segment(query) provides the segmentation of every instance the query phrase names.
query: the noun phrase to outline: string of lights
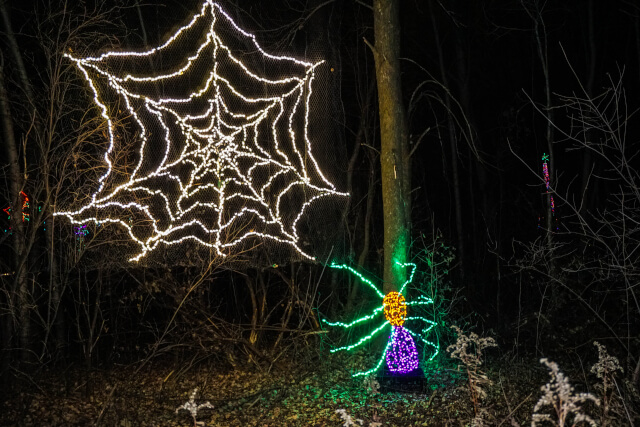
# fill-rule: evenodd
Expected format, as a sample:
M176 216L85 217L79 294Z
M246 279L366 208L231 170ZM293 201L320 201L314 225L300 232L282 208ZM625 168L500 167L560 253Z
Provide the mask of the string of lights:
M53 214L65 217L74 224L111 223L123 227L140 250L130 261L138 261L161 246L191 241L216 250L219 255L226 256L231 249L251 239L284 243L304 257L314 259L299 246L298 222L311 204L326 196L348 196L336 188L322 172L313 154L308 130L312 87L316 70L323 62L310 63L286 56L271 55L262 49L253 35L241 29L217 3L207 0L188 24L180 28L161 45L145 51L108 52L96 57L79 58L67 53L87 81L103 117L108 123L108 146L103 157L106 169L88 203L76 210L63 210ZM139 128L140 147L137 151L137 164L123 182L116 182L113 160L118 138L113 122L118 109L109 107L108 93L116 93L127 112ZM193 39L201 43L171 69L148 75L117 71L122 68L113 65L113 61L128 61L134 64L159 62ZM255 64L257 58L242 52L239 56L225 41L231 35L252 48L264 64L288 70L289 75L276 77ZM172 88L172 96L161 97L153 91L167 87ZM290 202L293 196L304 198L300 206ZM173 93L182 88L192 88L179 96Z
M391 351L387 351L386 356L386 363L390 372L403 374L408 373L418 368L419 362L417 349L414 341L412 337L403 326L394 326L389 341L391 344Z
M30 214L29 210L30 206L30 201L28 195L24 191L20 191L20 195L22 199L22 209L21 207L22 222L30 222ZM3 210L7 216L7 219L10 220L11 218L11 214L12 210L11 206L4 208ZM6 233L12 233L11 228L12 227L9 227L3 231ZM40 211L40 206L39 209Z
M550 192L550 180L549 171L548 167L549 155L544 152L542 158L543 163L542 165L544 181L545 181L546 193L549 194ZM554 200L553 195L550 194L550 207L553 216L555 213L555 204Z
M85 237L88 236L89 232L88 228L86 224L83 224L78 226L74 226L74 234L76 235L76 239L78 246L78 250L81 251L84 249L85 245Z
M20 195L22 199L22 209L21 207L22 220L23 222L30 221L30 217L29 208L30 207L28 195L24 191L20 191ZM10 206L2 210L8 215L8 219L12 218L11 217L12 208Z

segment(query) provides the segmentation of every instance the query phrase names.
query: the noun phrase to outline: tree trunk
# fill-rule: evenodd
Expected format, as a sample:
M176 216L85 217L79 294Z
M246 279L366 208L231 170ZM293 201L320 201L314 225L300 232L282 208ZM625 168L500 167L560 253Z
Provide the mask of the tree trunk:
M381 145L381 170L384 228L384 293L394 291L404 282L406 275L405 268L397 263L403 264L408 260L410 216L410 165L407 141L407 131L406 114L402 96L400 65L399 60L400 45L399 0L374 0L373 4L375 41L374 54L378 92Z
M16 151L12 119L10 113L8 100L4 82L4 58L0 56L0 117L2 121L2 145L9 167L10 204L15 207L15 201L19 186L16 180L16 174L19 177L18 155ZM11 290L8 289L5 294L6 298L6 303L9 308L9 312L1 314L0 318L2 326L2 348L3 348L1 372L5 373L9 372L9 366L11 362L11 355L9 349L13 348L12 340L14 325L13 321L15 313L15 294L13 285ZM11 264L13 271L5 274L15 277L16 253L13 254L14 260ZM3 383L8 379L3 378ZM20 240L13 238L12 241Z
M359 156L360 148L363 144L370 144L369 137L369 129L371 125L370 108L372 106L375 92L375 80L372 79L368 87L364 102L361 109L361 115L354 145L354 149L348 165L347 186L347 190L350 195L346 204L344 217L346 223L346 216L353 200L353 178L356 162ZM371 217L373 210L373 204L375 197L375 161L371 152L366 153L369 160L369 182L367 192L367 199L361 236L362 244L357 261L358 268L364 267L369 252L370 244L370 233ZM346 306L347 311L351 310L357 300L359 289L361 285L359 281L353 281L350 290ZM353 227L354 242L360 239L356 237L357 227ZM353 250L355 253L355 246Z
M447 125L449 140L449 146L451 158L451 167L454 195L454 203L455 225L457 237L457 257L460 263L460 278L464 280L466 261L466 254L464 232L462 217L462 206L461 187L458 168L458 153L456 131L452 110L451 95L451 88L449 83L448 74L445 68L444 59L438 28L436 23L435 14L431 12L431 22L433 27L435 44L437 50L441 79L443 85L447 91L444 100L445 106L447 110Z
M2 24L4 28L5 35L4 33L5 40L8 45L12 55L15 61L16 69L22 88L24 91L28 102L32 103L35 99L33 90L22 58L21 51L19 47L14 33L12 29L9 13L6 6L9 2L0 2L0 14L2 18Z
M587 95L591 98L593 95L593 88L595 80L596 70L597 52L594 19L595 9L593 0L588 1L587 18L587 28L588 50L587 54L588 60L588 72L586 88ZM581 191L582 200L580 206L580 213L583 214L590 209L592 200L588 186L592 177L592 170L593 162L591 154L591 150L586 149L582 151L583 157ZM590 128L586 134L586 141L593 141L593 133Z
M544 107L547 115L546 134L547 149L549 158L548 165L549 178L551 183L555 183L555 158L553 150L554 130L551 97L549 66L547 51L547 37L546 28L542 16L539 3L537 1L532 3L530 7L523 2L526 11L530 16L533 22L533 28L535 41L535 45L543 74L544 82L545 103ZM553 234L554 222L551 202L551 198L553 191L549 191L546 197L546 208L547 212L546 219L546 233L548 247L551 248L553 243Z
M30 343L30 326L28 284L26 274L26 259L24 239L25 229L21 214L22 200L21 193L24 183L23 177L20 169L18 145L15 137L11 112L4 77L4 57L0 66L0 113L3 130L3 143L9 169L9 183L11 214L10 226L12 234L11 238L13 253L13 260L12 264L13 270L13 282L9 297L13 299L10 303L10 307L18 309L17 318L19 329L19 345L23 352L21 360L26 361L31 360Z
M252 311L251 316L251 329L249 341L253 346L255 344L258 338L257 328L258 318L258 307L255 288L256 280L255 281L247 274L245 277L245 283L250 294ZM258 271L257 274L261 274Z

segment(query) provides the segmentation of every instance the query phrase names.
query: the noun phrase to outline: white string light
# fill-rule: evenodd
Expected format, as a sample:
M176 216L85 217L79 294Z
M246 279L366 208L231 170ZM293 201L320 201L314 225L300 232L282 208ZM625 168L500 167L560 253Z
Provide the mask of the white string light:
M259 45L253 35L244 31L213 0L206 0L199 13L160 46L141 52L108 52L96 57L79 58L66 54L84 75L94 95L94 100L108 124L109 145L104 155L106 170L88 204L76 210L61 211L54 214L67 217L73 224L118 223L140 247L140 252L130 260L138 261L162 245L172 245L191 240L216 250L220 255L250 238L264 239L289 245L304 257L314 259L300 248L297 223L311 203L325 196L345 196L325 177L312 153L308 131L312 85L316 69L323 61L312 63L285 56L267 54ZM99 87L115 91L123 100L126 110L139 127L140 146L136 168L120 183L109 178L114 170L113 157L116 141L113 117ZM171 70L152 75L117 74L107 63L114 60L134 60L144 66L175 44L188 41L190 30L196 31L200 24L207 25L206 36L191 56L186 56ZM220 28L256 48L263 61L298 70L285 77L267 79L241 61L223 41ZM200 74L198 86L185 96L161 98L144 93L153 82L178 90L187 84L180 79L186 74L194 78L197 61L205 60L211 58L210 65L204 74ZM300 188L304 190L305 202L292 213L286 196ZM130 210L139 214L142 221L124 221L115 211ZM228 76L219 67L223 60L242 71ZM263 92L264 96L248 96L246 81ZM258 178L263 169L270 171L266 181ZM238 110L231 108L234 101L245 105ZM234 85L232 80L242 80L244 85ZM245 170L241 169L243 162L252 164ZM140 193L147 196L144 202L140 201ZM259 131L266 126L270 127L270 132ZM283 221L284 211L290 223ZM177 127L182 135L175 135ZM203 102L208 107L202 112Z

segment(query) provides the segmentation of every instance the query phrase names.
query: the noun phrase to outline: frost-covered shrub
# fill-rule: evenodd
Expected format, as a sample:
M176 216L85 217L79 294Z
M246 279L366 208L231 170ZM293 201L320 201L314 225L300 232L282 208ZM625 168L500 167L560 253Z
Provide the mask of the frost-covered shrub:
M461 329L455 325L451 327L457 332L457 342L447 347L447 351L452 358L460 360L467 372L468 378L468 385L470 396L474 406L475 419L482 418L478 402L486 397L486 392L485 387L491 384L489 378L482 372L481 367L483 363L484 350L488 348L497 346L494 339L490 337L482 338L475 333L465 335Z
M614 393L616 384L614 376L619 372L624 373L623 368L621 367L617 358L608 354L607 349L596 340L593 344L598 348L599 358L597 362L592 366L591 371L602 381L594 387L600 394L602 399L601 416L601 425L606 426L609 422L611 418L617 418L622 411L622 406L619 394Z
M192 392L188 401L181 406L175 409L176 414L181 410L187 410L191 415L194 423L194 427L196 427L199 425L204 425L204 422L198 422L197 419L198 411L202 409L207 408L213 409L214 407L209 401L198 405L195 401L195 397L198 391L198 388L195 388Z
M532 427L548 424L555 426L562 427L569 425L578 425L582 423L588 424L595 427L596 423L592 418L584 413L581 405L589 401L599 405L599 400L594 396L588 393L575 393L574 389L571 385L568 378L561 372L557 364L544 358L539 361L549 368L550 381L541 388L543 394L537 403L534 408L532 419Z

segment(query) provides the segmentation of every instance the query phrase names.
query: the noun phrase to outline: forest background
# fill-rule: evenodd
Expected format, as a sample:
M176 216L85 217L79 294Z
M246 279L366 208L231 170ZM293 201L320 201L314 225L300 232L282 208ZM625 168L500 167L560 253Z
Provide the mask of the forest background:
M496 338L500 350L495 357L515 363L546 358L563 361L578 372L583 360L595 360L594 339L619 358L630 387L640 379L640 303L638 299L640 208L637 111L640 86L640 8L634 1L404 1L399 8L398 20L374 30L373 5L363 1L284 0L275 2L225 1L223 6L242 28L254 34L267 52L327 63L317 82L314 124L324 130L316 141L325 170L341 190L351 193L347 200L311 211L309 222L320 215L327 223L307 228L319 262L309 262L294 256L254 256L250 250L224 258L194 249L182 257L168 251L143 264L128 262L131 244L117 227L91 227L83 234L54 213L59 206L72 207L95 190L107 130L82 77L63 53L87 56L108 50L137 49L158 45L201 6L199 1L127 2L52 2L30 0L1 2L0 113L2 151L0 201L6 215L0 218L0 279L1 375L6 402L54 371L74 370L86 396L95 392L95 375L116 366L134 367L137 374L155 364L182 364L181 376L209 364L231 368L249 366L266 371L285 362L328 360L328 349L346 337L328 333L322 318L349 319L365 312L372 297L359 281L328 267L331 261L347 263L383 283L391 280L385 269L385 229L383 148L375 60L378 31L399 34L398 62L402 108L405 188L396 189L408 210L406 260L417 263L419 274L408 293L432 296L436 301L428 315L438 323L434 332L443 350L457 339L450 325ZM349 358L348 371L369 355ZM444 350L435 371L448 364ZM544 161L550 178L545 182Z

